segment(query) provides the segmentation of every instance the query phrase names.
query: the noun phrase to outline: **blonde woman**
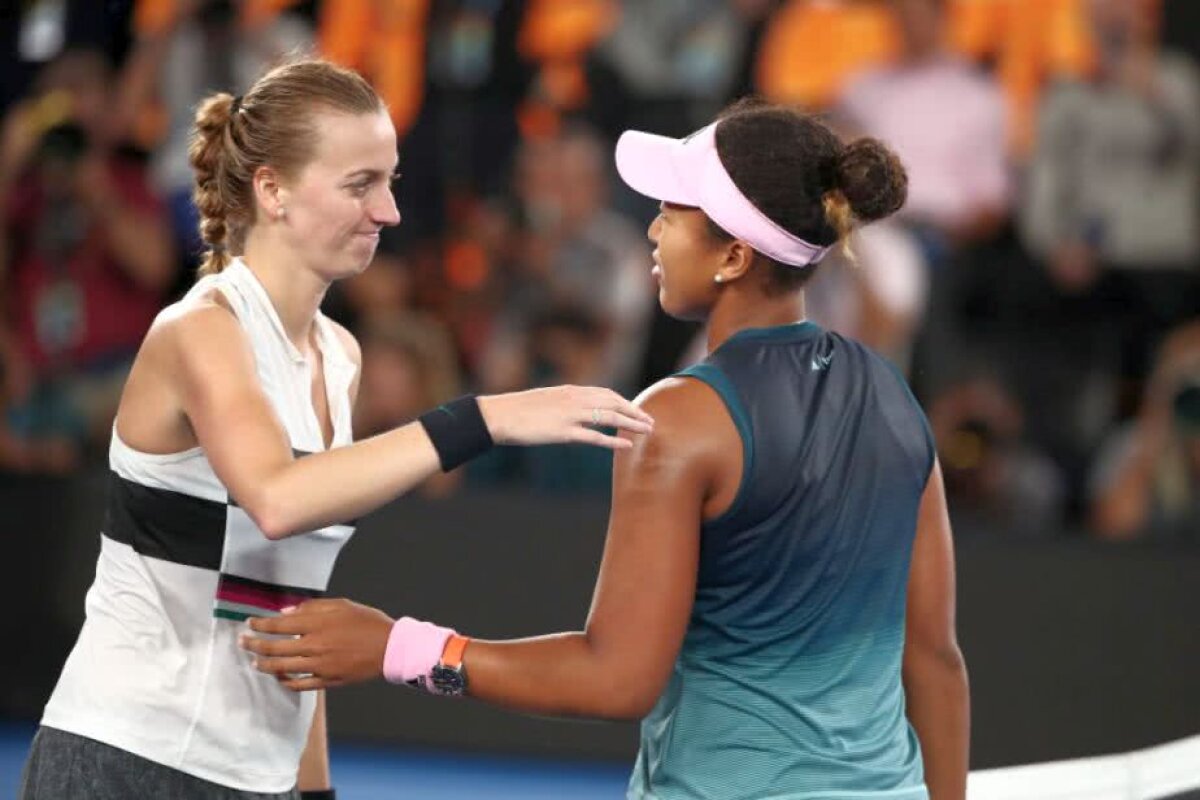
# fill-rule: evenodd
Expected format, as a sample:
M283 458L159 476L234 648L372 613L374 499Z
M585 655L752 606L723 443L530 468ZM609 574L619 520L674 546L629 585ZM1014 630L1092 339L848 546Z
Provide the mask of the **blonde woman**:
M620 449L630 443L595 429L601 425L646 432L650 418L610 390L570 387L452 401L412 423L351 445L351 414L361 356L355 338L318 311L329 284L362 271L372 261L381 228L401 220L389 188L397 162L397 138L387 111L372 88L357 74L319 61L300 61L267 72L243 97L216 94L199 105L190 154L206 255L198 283L182 300L161 313L141 346L124 391L111 439L112 484L95 581L88 594L86 621L47 706L26 767L21 797L25 800L60 799L330 797L322 697L294 695L254 669L236 643L241 621L323 593L337 553L353 530L348 522L403 493L439 470L449 470L496 442L523 444L572 441Z

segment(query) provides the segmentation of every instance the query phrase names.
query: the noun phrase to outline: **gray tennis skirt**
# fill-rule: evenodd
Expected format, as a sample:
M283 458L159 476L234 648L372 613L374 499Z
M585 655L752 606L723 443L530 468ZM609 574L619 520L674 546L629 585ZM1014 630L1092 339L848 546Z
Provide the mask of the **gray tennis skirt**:
M23 773L18 800L298 800L299 792L257 793L237 790L206 781L95 740L42 726L36 734Z

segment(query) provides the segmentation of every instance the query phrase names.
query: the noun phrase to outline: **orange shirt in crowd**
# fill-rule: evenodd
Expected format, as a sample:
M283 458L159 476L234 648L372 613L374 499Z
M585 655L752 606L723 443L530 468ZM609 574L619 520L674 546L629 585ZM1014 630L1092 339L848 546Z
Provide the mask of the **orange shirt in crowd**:
M587 103L589 95L584 66L587 55L596 44L615 27L621 9L615 0L531 0L523 17L517 43L518 52L524 60L538 66L534 93L519 111L518 117L523 135L530 137L550 135L558 126L560 112L578 109Z
M429 0L337 0L322 3L318 25L318 44L321 54L337 63L356 69L370 81L387 105L398 133L403 136L415 122L424 99L426 38L430 6Z
M780 8L764 33L756 67L756 82L759 91L769 100L796 105L811 109L825 109L835 104L847 81L860 71L892 60L899 53L899 35L887 4L879 0L790 0Z
M1092 68L1093 56L1086 16L1086 0L948 0L947 41L952 51L993 64L1008 101L1014 152L1026 153L1032 138L1037 103L1047 78L1057 75L1084 75ZM818 110L834 105L847 81L860 71L888 62L901 52L900 32L885 0L788 0L768 26L758 58L756 79L759 90L769 99Z
M1019 154L1029 153L1033 143L1036 114L1042 90L1048 80L1056 76L1084 76L1092 71L1094 55L1086 12L1086 0L955 0L951 3L948 35L951 48L970 57L992 63L1007 98L1013 151Z
M175 22L180 11L180 0L138 0L134 9L134 30L139 35L152 35L160 33ZM279 13L296 4L299 0L245 0L238 5L241 23L249 28L268 23Z

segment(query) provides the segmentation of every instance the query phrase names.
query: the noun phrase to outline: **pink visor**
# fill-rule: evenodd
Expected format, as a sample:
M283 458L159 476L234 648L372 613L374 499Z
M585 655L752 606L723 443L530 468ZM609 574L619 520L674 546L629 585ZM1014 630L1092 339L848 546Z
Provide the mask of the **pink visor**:
M812 244L786 231L757 209L737 188L721 163L715 143L715 131L718 123L714 123L682 140L636 131L624 132L616 145L616 166L621 178L634 190L653 199L702 209L716 225L729 234L750 244L754 249L779 262L799 267L818 262L832 247Z

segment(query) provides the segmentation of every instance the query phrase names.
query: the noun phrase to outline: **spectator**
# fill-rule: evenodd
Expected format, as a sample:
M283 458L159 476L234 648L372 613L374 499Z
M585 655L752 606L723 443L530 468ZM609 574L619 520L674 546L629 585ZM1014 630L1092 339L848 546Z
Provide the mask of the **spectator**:
M430 0L338 0L321 4L318 26L318 46L323 56L342 65L358 70L372 83L388 108L399 136L403 137L416 121L424 98L427 29L430 21Z
M1087 16L1087 0L950 0L950 46L955 52L992 66L1004 92L1010 124L1008 128L1011 154L1023 163L1033 148L1039 99L1048 83L1061 77L1088 78L1094 68L1095 54Z
M593 96L588 111L614 140L626 128L650 130L666 135L685 135L707 123L731 98L738 84L754 20L765 11L756 0L638 0L624 3L615 29L596 47L592 67Z
M917 387L923 391L947 374L953 374L972 347L965 346L975 322L964 318L963 309L977 279L975 250L990 246L1008 218L1010 191L1004 99L996 80L951 52L946 48L947 0L893 0L892 11L900 38L900 50L892 63L865 71L849 83L836 112L844 125L855 131L880 138L896 148L909 174L909 199L897 217L916 235L930 273L925 280L932 290L916 360L923 373ZM982 277L990 287L993 274Z
M1095 464L1091 481L1090 521L1096 536L1107 539L1129 539L1139 537L1173 537L1200 541L1200 318L1176 330L1163 344L1137 419L1112 435Z
M259 0L236 5L220 0L139 0L135 10L134 25L137 41L121 75L120 121L140 143L153 148L152 172L156 188L167 202L178 248L192 266L202 247L199 235L199 217L191 201L192 176L187 157L188 139L196 104L214 89L239 93L286 54L310 48L314 40L311 26L296 13L285 13L277 1L273 6Z
M1118 366L1125 377L1137 381L1158 338L1200 308L1200 81L1194 64L1185 56L1158 48L1159 5L1141 0L1089 0L1099 48L1099 71L1094 82L1067 82L1050 93L1043 110L1036 154L1030 172L1021 223L1028 246L1045 262L1058 293L1077 307L1078 326L1093 327L1101 317L1118 338Z
M528 386L532 381L532 334L534 323L548 312L563 306L586 308L595 315L604 344L598 383L626 392L635 389L639 361L645 342L645 329L654 301L649 246L641 230L606 206L611 169L601 143L593 133L581 128L567 131L553 140L525 142L518 157L512 213L516 246L499 302L500 314L489 352L485 354L482 375L487 391Z
M0 221L0 292L7 304L0 333L0 358L3 364L9 466L63 469L74 463L88 443L105 442L129 363L174 276L174 254L160 204L148 186L142 167L114 149L106 122L113 91L110 68L102 55L91 51L67 51L40 75L34 96L13 110L5 121L0 156L0 195L3 199L3 217Z
M897 150L909 173L909 196L901 218L928 229L938 239L957 244L990 237L1007 214L1009 200L1004 101L997 83L945 49L946 0L896 0L893 5L902 42L898 58L891 64L866 71L849 83L837 110L855 130L885 140Z
M978 374L946 388L930 405L929 417L944 474L950 511L988 527L995 527L1024 535L1046 535L1059 529L1064 520L1067 496L1064 479L1052 460L1024 439L1024 415L1018 402L994 376Z
M516 44L519 54L536 69L527 102L521 108L522 128L527 136L549 135L557 129L563 113L580 111L592 98L586 75L586 61L596 44L613 30L622 11L616 0L530 0L525 5Z
M771 101L797 105L813 110L828 109L837 102L849 80L863 70L890 62L898 54L899 45L895 22L883 0L787 0L768 22L758 57L757 82L760 93Z

